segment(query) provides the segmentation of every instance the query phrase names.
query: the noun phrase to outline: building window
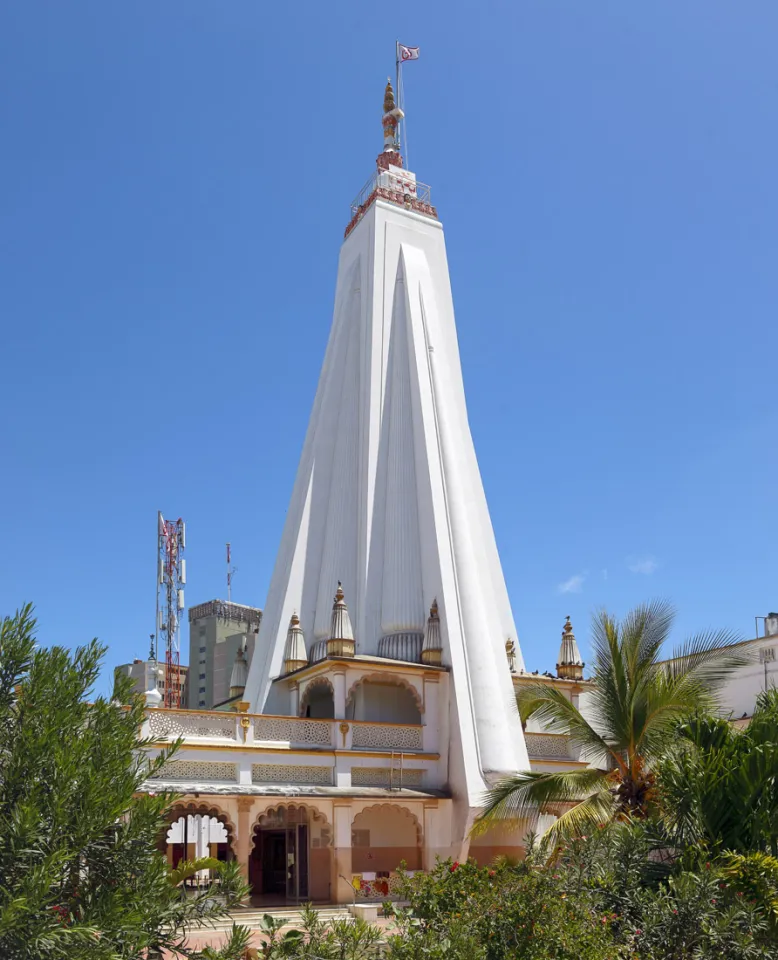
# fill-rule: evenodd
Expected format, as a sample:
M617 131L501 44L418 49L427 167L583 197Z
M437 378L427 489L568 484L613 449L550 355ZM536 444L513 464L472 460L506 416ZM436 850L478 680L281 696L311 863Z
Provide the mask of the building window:
M200 707L204 707L205 705L205 700L200 699L198 704Z
M198 692L200 693L204 693L206 692L206 688L204 686L200 686Z
M204 653L206 652L206 646L200 646L199 649L199 653L203 654Z
M775 661L775 647L766 647L761 649L760 650L760 660L762 663L773 662Z
M199 679L201 680L205 680L206 678L206 674L204 673L200 673L199 675Z

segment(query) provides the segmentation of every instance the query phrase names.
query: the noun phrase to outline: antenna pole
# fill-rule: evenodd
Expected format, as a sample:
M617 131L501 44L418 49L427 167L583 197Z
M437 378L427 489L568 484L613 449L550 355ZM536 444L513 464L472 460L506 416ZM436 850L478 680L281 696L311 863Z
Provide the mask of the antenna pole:
M227 592L228 602L231 602L231 587L232 575L230 567L231 557L231 546L229 542L226 545L227 582Z
M164 634L165 656L165 674L164 707L170 709L179 709L181 705L180 635L180 623L184 608L184 586L186 582L185 539L185 524L181 518L175 521L165 521L159 511L158 516L157 551L157 649L160 633Z
M156 549L157 559L156 580L155 592L156 596L155 634L158 639L160 629L160 595L161 571L159 559L160 555L160 539L162 531L163 519L160 511L158 511L157 528L157 542ZM154 647L155 653L155 660L158 660L158 641L155 637Z

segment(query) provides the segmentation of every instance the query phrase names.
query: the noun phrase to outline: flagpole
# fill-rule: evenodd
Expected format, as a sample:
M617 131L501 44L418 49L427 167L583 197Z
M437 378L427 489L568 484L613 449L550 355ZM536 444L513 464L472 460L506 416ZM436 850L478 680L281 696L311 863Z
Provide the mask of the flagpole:
M396 41L396 80L397 102L398 107L402 109L401 81L399 45L399 38ZM401 120L398 123L398 153L401 148L401 138L399 135Z

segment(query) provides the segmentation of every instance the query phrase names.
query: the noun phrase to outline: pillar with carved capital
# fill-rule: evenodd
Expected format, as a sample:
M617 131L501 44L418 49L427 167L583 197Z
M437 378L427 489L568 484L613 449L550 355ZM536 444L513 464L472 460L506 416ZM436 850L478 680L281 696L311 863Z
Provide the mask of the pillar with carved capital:
M334 899L336 903L348 903L353 901L353 889L351 885L352 873L352 860L351 837L352 818L351 803L340 804L336 802L333 807L333 840L332 875L331 889L334 893Z
M238 819L236 843L236 854L245 881L249 882L249 860L251 852L251 829L252 819L251 814L255 801L253 797L239 797L238 802Z

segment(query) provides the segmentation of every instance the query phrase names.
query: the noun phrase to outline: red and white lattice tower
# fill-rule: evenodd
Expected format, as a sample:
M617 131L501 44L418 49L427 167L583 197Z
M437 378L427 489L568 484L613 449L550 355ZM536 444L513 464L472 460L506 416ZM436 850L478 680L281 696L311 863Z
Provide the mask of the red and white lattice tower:
M185 525L183 520L165 521L160 511L158 515L157 606L157 621L158 638L164 642L165 652L165 681L163 707L173 709L181 708L180 631L180 622L184 608L184 587L186 580L186 562L183 555L185 548Z

